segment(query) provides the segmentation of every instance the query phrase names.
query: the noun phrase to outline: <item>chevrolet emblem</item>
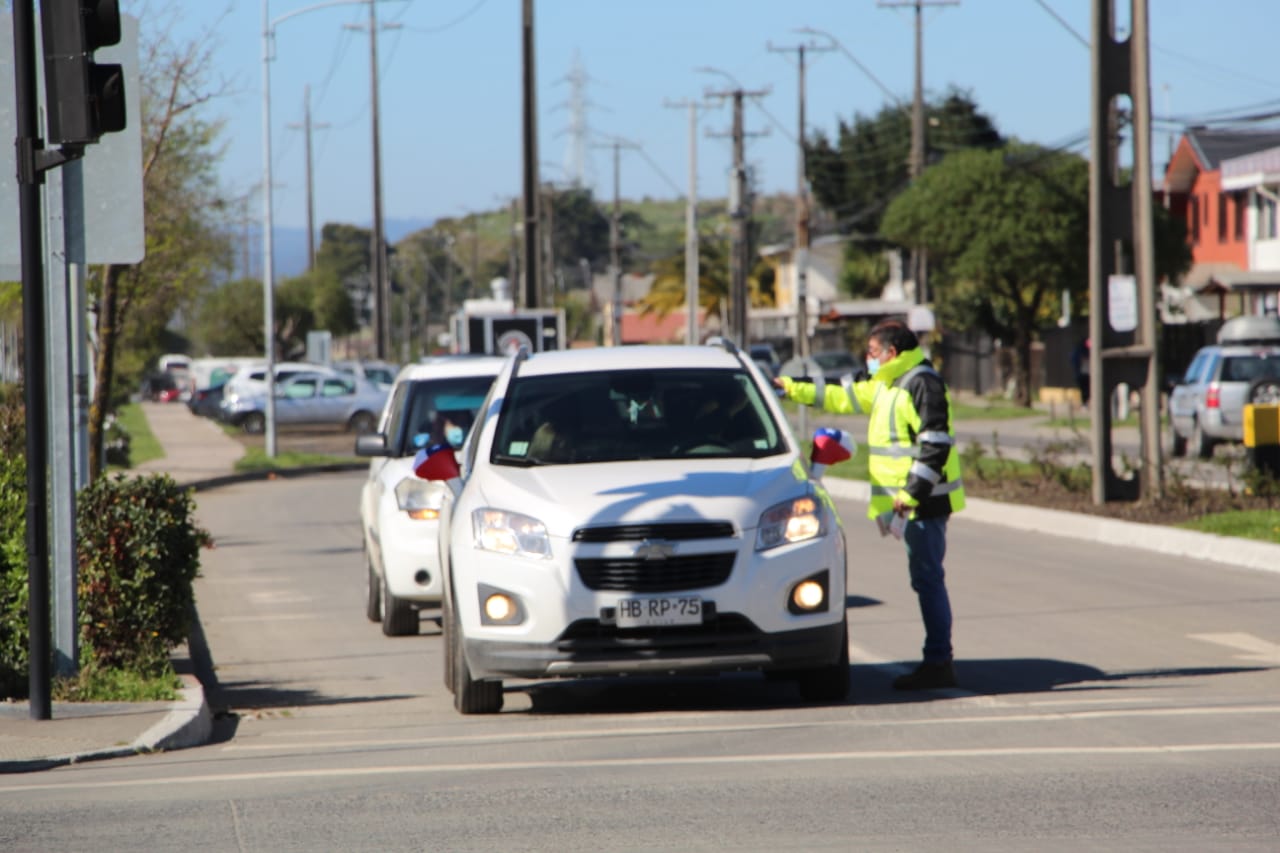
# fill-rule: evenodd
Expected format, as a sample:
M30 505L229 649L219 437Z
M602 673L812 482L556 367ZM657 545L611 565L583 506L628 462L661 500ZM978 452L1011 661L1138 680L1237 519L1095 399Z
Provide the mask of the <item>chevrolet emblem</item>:
M656 540L644 539L637 547L635 553L636 558L646 560L664 560L674 556L676 549L675 543L667 540Z

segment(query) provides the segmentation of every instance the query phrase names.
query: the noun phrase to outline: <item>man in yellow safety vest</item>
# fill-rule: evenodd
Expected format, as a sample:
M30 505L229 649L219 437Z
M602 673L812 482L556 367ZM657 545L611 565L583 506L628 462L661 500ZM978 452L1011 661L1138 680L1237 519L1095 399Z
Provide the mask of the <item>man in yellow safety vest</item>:
M876 521L882 533L893 532L904 540L912 588L917 594L925 628L923 661L915 670L894 680L894 687L903 691L956 686L951 639L952 613L945 581L946 526L951 513L963 509L965 502L948 388L920 349L917 336L900 321L886 319L869 332L866 373L846 377L840 385L826 384L820 376L815 382L802 382L783 377L774 381L790 399L835 413L869 413L868 433L870 493L868 517Z

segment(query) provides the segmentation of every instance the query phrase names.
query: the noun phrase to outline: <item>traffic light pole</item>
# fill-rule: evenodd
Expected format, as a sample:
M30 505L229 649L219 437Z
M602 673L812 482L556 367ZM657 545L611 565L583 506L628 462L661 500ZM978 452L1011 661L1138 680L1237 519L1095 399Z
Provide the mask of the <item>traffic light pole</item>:
M40 186L42 182L39 155L42 144L38 136L34 17L33 0L14 0L13 8L18 178L24 330L24 377L26 417L26 543L28 555L29 705L32 720L51 720L51 656L49 546L47 503L47 397L45 375L45 323L42 252Z

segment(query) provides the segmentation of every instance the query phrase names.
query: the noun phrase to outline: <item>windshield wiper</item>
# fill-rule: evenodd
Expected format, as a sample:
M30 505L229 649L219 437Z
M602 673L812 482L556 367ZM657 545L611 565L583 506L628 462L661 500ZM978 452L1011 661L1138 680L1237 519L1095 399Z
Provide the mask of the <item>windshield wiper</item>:
M534 467L549 464L536 458L522 456L517 456L506 454L495 454L490 460L495 464L506 465L516 467Z

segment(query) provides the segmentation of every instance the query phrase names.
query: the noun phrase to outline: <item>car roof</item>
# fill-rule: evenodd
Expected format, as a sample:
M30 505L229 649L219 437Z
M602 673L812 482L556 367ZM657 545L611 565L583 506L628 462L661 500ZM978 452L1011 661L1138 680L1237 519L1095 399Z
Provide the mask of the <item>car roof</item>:
M534 354L518 366L519 376L588 372L600 370L702 368L741 368L741 363L735 355L718 346L652 345L589 348L543 352Z
M507 361L506 357L490 356L453 355L451 356L433 356L425 358L421 362L405 365L396 377L396 382L474 376L496 376Z

